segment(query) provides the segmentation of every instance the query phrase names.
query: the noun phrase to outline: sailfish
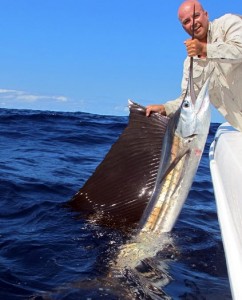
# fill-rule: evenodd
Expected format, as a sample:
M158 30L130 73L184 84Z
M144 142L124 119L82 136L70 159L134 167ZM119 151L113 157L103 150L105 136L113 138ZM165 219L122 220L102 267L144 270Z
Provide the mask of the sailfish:
M193 58L191 57L188 83L186 93L178 110L170 118L154 112L147 118L145 107L129 100L129 108L130 112L128 124L118 139L112 146L106 156L80 190L74 195L69 204L73 209L81 212L87 217L102 225L129 230L136 229L139 233L146 232L155 232L159 233L171 231L178 217L190 189L202 155L206 141L210 123L210 114L208 90L209 82L209 77L196 97L193 82Z

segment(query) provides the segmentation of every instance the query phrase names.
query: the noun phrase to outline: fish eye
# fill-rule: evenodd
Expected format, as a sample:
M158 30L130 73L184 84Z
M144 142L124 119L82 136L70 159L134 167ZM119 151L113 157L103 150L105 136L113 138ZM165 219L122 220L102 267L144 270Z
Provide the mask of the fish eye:
M183 107L188 108L189 106L189 102L188 101L184 101Z

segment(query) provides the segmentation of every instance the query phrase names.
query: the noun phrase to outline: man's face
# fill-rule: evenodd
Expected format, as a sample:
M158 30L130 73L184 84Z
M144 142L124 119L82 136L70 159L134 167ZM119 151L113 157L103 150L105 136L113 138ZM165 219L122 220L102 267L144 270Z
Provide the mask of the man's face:
M208 29L208 24L209 24L208 20L208 16L207 12L203 10L200 6L196 5L195 9L194 30L194 38L195 38L201 41L206 41ZM179 19L185 31L191 36L192 36L193 30L193 20L194 8L194 4L186 4L188 5L181 6L178 13Z

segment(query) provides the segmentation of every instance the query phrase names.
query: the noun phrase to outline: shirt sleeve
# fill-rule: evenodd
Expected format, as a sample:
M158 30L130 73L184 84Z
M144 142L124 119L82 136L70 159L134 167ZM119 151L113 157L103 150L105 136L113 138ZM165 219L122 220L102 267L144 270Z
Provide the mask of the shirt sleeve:
M207 44L207 58L220 61L222 60L227 61L231 63L237 63L238 61L242 61L242 21L241 17L232 14L228 14L221 18L220 18L218 22L214 24L214 32L211 33L216 36L217 36L217 40L211 42Z
M177 99L168 101L164 105L167 117L168 116L172 116L174 113L180 106L186 93L188 82L189 72L190 58L187 57L184 62L183 69L183 76L181 84L181 94Z

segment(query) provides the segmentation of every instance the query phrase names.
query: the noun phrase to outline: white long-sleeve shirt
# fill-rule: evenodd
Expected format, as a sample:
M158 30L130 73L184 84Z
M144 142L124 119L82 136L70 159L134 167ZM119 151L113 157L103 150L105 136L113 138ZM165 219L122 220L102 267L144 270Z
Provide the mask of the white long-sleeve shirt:
M209 89L210 102L215 106L231 125L241 131L242 131L242 20L241 16L227 14L209 23L209 27L207 39L207 58L202 58L194 57L193 71L193 75L195 92L198 94L203 85L210 74L212 70L214 70L211 77ZM175 110L179 107L186 91L189 73L190 58L186 57L184 65L182 84L182 95L177 99L164 104L166 112L168 116L173 114Z

